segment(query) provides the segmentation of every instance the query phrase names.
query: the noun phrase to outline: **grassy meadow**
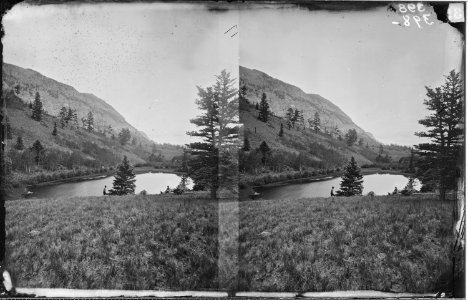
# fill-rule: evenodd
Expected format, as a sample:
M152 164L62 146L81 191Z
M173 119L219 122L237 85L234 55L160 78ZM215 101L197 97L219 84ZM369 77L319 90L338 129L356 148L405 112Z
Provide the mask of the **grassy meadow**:
M435 201L435 196L414 195L409 197L391 196L336 198L322 198L276 201L262 200L239 202L240 219L239 254L240 261L239 290L270 291L298 291L371 290L402 292L433 292L448 284L451 274L452 203Z
M79 289L170 289L185 290L218 288L218 203L207 200L207 194L202 193L194 195L153 195L89 197L62 199L38 199L11 201L6 201L7 256L8 268L13 275L18 287L78 288Z

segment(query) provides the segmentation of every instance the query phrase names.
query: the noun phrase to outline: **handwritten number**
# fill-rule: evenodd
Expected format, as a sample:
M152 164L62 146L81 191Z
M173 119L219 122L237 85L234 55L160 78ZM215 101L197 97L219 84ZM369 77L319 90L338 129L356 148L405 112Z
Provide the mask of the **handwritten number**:
M399 11L402 13L406 13L407 11L406 6L403 4L399 4Z
M418 11L420 12L424 12L425 10L424 4L422 3L417 3Z
M425 14L424 13L423 18L426 23L426 24L431 25L435 24L433 23L435 22L430 22L429 20L430 14Z
M413 18L419 28L421 28L420 23L418 23L422 20L421 19L419 16L415 15L414 17L413 15Z
M404 21L403 26L407 27L411 26L411 18L421 30L422 27L420 22L424 21L428 25L433 25L434 23L430 19L431 14L422 14L422 16L418 15L419 14L413 15L412 13L422 12L426 11L425 7L423 3L410 3L406 4L400 3L399 6L399 11L402 15ZM462 12L459 8L455 8L448 13L451 14L456 18L461 18ZM403 14L408 12L410 14Z
M408 26L406 27L410 26L410 17L407 15L403 15L404 22L404 26Z

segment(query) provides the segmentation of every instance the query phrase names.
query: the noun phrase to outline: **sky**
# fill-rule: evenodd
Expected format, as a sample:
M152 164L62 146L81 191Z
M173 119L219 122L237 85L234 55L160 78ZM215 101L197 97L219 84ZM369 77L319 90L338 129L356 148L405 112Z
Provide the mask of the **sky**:
M29 6L25 4L16 5L3 19L5 34L3 41L5 62L35 70L46 76L74 87L80 92L92 93L113 106L133 126L143 131L155 142L162 143L184 144L191 141L185 132L194 129L189 120L200 114L195 103L197 96L197 86L206 87L215 83L215 76L225 69L230 72L232 77L238 78L238 34L232 37L224 32L238 23L238 11L211 12L202 5L152 3L154 4L90 4Z
M319 94L340 107L357 125L373 134L377 140L386 144L414 145L422 140L413 134L424 129L417 121L429 113L423 104L425 96L425 86L437 86L444 82L444 77L453 69L461 70L462 40L460 34L453 28L436 20L432 13L429 20L432 25L421 24L422 29L412 22L408 28L391 22L403 22L403 17L384 8L375 9L367 11L344 12L311 11L295 8L287 9L251 9L241 12L239 20L241 24L240 64L248 68L260 70L271 76L299 87L307 93ZM425 7L427 13L433 12L432 8Z
M227 68L234 78L238 78L238 64L262 71L285 82L298 86L307 93L319 94L340 107L357 125L373 134L379 142L412 145L421 141L413 133L424 129L417 121L428 113L423 103L426 85L434 87L443 83L444 76L452 69L460 69L462 50L462 37L453 27L435 20L431 7L425 8L430 17L431 26L421 22L422 29L413 22L408 28L394 23L403 22L402 16L383 8L364 11L342 12L310 11L293 7L279 9L274 6L222 11L208 11L202 4L80 4L29 6L25 4L16 5L4 18L4 61L26 68L30 68L56 80L71 85L81 92L92 93L112 105L131 124L157 142L184 144L190 141L185 132L194 129L188 120L199 114L196 107L197 85L204 87L214 84L214 75Z

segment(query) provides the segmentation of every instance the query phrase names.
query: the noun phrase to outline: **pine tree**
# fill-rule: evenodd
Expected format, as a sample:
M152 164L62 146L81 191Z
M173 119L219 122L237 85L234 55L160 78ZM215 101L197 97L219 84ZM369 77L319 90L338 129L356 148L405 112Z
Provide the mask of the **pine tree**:
M21 136L18 136L17 139L16 143L14 147L17 150L24 150L24 146L23 141Z
M382 156L384 152L384 149L382 143L379 147L379 156Z
M358 145L361 146L363 145L363 141L361 137L358 141Z
M258 119L263 122L267 122L269 118L270 111L269 109L269 105L266 99L266 94L264 93L262 93L262 95L259 107L259 112Z
M463 126L464 120L464 93L463 88L464 84L460 74L452 70L446 78L445 83L440 87L434 88L426 87L426 94L427 98L424 103L431 114L418 122L428 128L426 132L417 132L416 135L420 137L429 138L430 142L417 145L416 148L420 158L418 161L418 171L423 183L423 188L433 189L438 187L440 200L445 200L445 196L447 190L456 188L457 178L462 171L457 160L462 159L463 152L464 130Z
M44 149L42 145L39 140L36 140L33 144L31 148L32 151L35 152L35 160L36 164L39 164L41 157L43 153Z
M66 107L62 107L60 111L58 116L60 121L61 128L63 129L66 125L68 123L67 116L67 109Z
M267 143L264 141L263 140L258 149L258 151L260 151L262 155L262 159L261 160L263 165L266 166L267 156L269 156L271 152L271 150Z
M244 84L239 90L239 98L242 100L246 100L247 90L247 88Z
M415 169L414 168L414 153L413 149L411 149L411 153L409 163L408 170L409 172L414 173Z
M92 132L94 129L94 117L92 111L89 111L87 115L87 117L85 121L86 130L90 132Z
M131 134L129 129L127 128L123 128L119 133L118 137L121 145L125 145L129 142L131 138Z
M53 136L57 136L57 124L58 123L54 122L54 127L52 133Z
M358 139L356 130L354 129L349 129L345 136L346 142L348 146L351 146L355 144L357 140Z
M257 102L255 106L256 110L259 110L259 106Z
M210 188L211 199L218 199L218 187L225 187L229 189L238 188L237 180L238 160L237 156L239 147L238 130L238 92L234 85L234 79L231 79L229 73L223 70L220 75L216 76L216 82L213 86L205 88L197 87L199 99L195 100L198 107L202 114L190 122L198 127L198 131L187 132L188 135L199 138L200 141L189 144L191 158L189 162L189 175L194 181L197 186Z
M113 184L113 188L109 192L109 194L114 195L121 195L134 194L136 185L135 184L136 178L135 180L135 175L132 168L129 163L127 156L124 156L122 163L118 167L117 172L114 178Z
M32 119L37 121L41 121L42 119L43 106L41 101L39 92L36 92L35 98L32 109Z
M295 109L294 114L294 118L293 116L294 122L294 124L301 124L301 121L303 124L303 118L300 111L297 109Z
M348 164L345 168L340 185L340 189L337 193L337 195L344 196L348 196L361 195L363 188L362 182L363 183L362 176L359 168L353 156Z
M74 114L74 110L70 107L69 107L67 112L66 113L66 118L65 118L67 123L69 123L73 118Z
M78 121L78 117L76 109L73 109L71 115L71 119L70 117L69 123L71 126L71 128L76 127L77 129L79 125Z
M286 113L286 122L289 130L295 126L294 109L291 107L289 107Z
M283 125L281 122L280 126L280 130L278 134L279 137L283 137L284 133L283 129Z
M316 133L318 133L320 130L321 123L320 116L318 112L315 112L313 122L313 128Z
M250 143L247 135L245 135L244 138L244 144L242 150L245 151L250 151Z

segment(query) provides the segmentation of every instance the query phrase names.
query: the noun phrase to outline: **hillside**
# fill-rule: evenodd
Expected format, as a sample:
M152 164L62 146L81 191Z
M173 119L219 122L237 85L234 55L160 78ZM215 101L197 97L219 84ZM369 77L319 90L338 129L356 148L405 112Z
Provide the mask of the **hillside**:
M318 95L312 94L306 94L298 88L271 77L264 73L256 70L240 67L240 87L245 87L246 94L244 99L240 99L240 119L244 126L246 135L252 149L257 149L264 140L271 149L270 169L281 171L289 169L297 170L306 167L318 169L332 169L343 166L353 155L360 165L371 165L375 163L381 145L372 135L359 127L338 107L328 100ZM402 157L410 156L409 148L396 145L383 145L383 156L388 155L392 163L397 164ZM303 111L305 124L288 129L285 113L289 107ZM266 94L272 114L266 123L258 120L259 110L255 107L260 101L262 93ZM316 132L310 128L307 119L313 118L315 112L319 112L321 123L320 130ZM351 129L356 130L358 139L361 143L357 142L350 146L345 141L345 133ZM250 153L242 156L241 166L255 165L253 156L258 155ZM283 124L283 137L279 137L280 125Z
M319 112L322 125L324 131L332 132L337 127L341 133L345 133L350 129L355 129L360 138L362 138L365 145L375 146L380 144L371 134L365 131L354 123L341 109L330 101L317 94L307 94L297 87L274 78L260 71L240 66L239 72L240 80L240 86L246 85L247 89L247 97L251 103L259 103L262 93L266 93L271 110L277 116L284 117L288 108L293 107L299 110L303 110L305 121L314 117L315 112Z
M136 129L126 121L124 117L120 114L110 105L103 100L89 93L81 93L72 87L45 76L31 69L25 69L11 64L3 63L2 70L2 76L3 91L16 88L17 96L27 103L32 102L36 92L39 92L46 112L51 115L57 115L62 107L71 107L77 110L78 120L87 115L90 110L94 114L96 130L100 131L109 130L109 126L113 127L113 131L116 135L122 128L128 128L133 136L137 138L138 143L149 144L150 142L146 135Z
M6 113L8 120L8 130L6 145L7 159L16 182L42 182L50 180L56 180L61 176L69 177L78 176L84 171L93 173L111 170L120 162L125 154L132 164L146 165L150 163L157 167L176 167L172 161L173 158L182 155L183 150L182 146L166 144L158 144L148 139L145 134L140 132L125 121L124 117L117 112L114 108L102 100L90 94L79 93L72 87L65 85L31 70L26 70L12 65L4 64L3 69L3 89L2 94L6 104ZM62 124L58 112L63 107L76 110L79 119L87 115L91 110L94 116L94 130L87 130L82 122ZM32 119L32 110L30 104L38 92L43 104L42 120L38 121ZM44 149L37 155L31 148L35 141L39 141ZM122 129L128 129L130 133L128 138L124 141L120 140L119 135ZM24 150L18 150L15 146L20 136L24 145ZM32 179L45 172L51 176L38 180ZM57 124L57 134L53 136L54 124Z

